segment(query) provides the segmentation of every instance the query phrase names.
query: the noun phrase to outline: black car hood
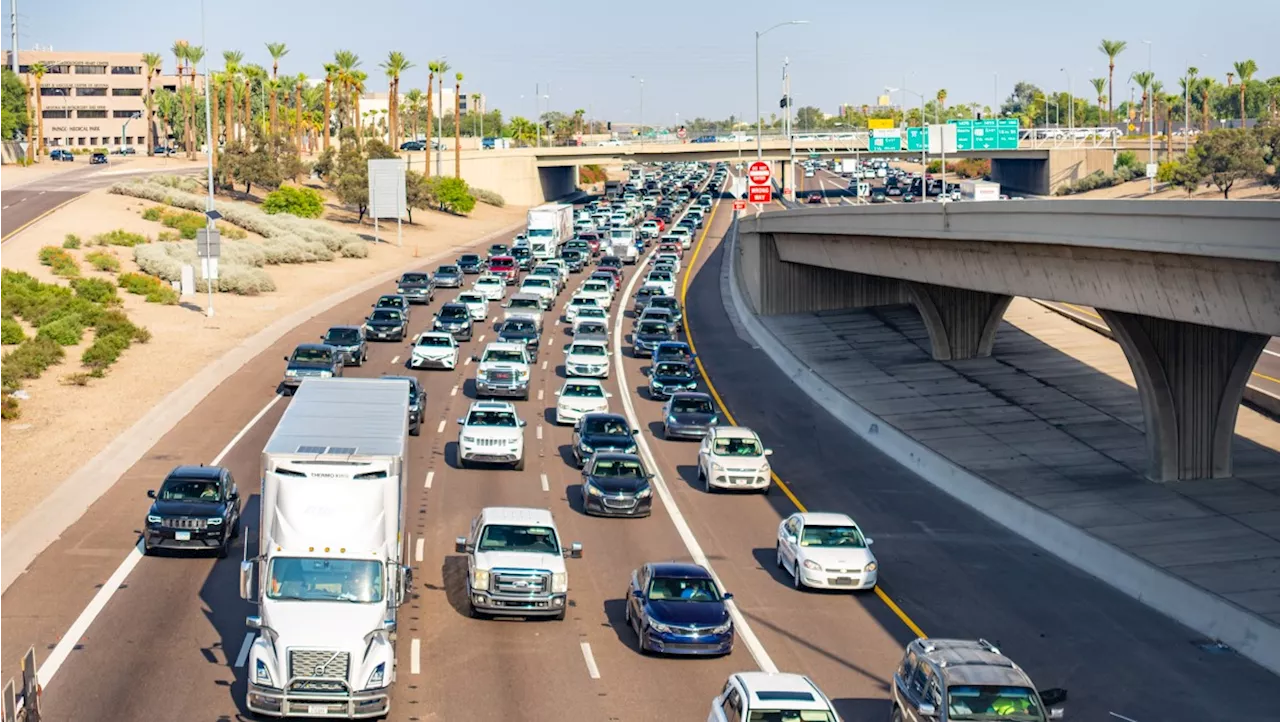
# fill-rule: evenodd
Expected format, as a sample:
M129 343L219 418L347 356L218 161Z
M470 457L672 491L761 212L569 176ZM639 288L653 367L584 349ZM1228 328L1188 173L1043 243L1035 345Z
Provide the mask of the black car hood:
M712 420L716 415L713 413L673 413L672 415L678 424L685 425L705 426L710 424Z
M650 333L638 332L634 335L636 339L649 343L653 343L670 340L670 335L665 333Z
M669 374L652 374L651 379L665 385L669 385L696 383L697 379L692 377L687 377Z
M584 443L596 450L602 450L608 448L626 449L636 445L634 437L624 434L583 434L579 439Z
M175 501L155 500L151 506L150 514L166 516L218 517L222 515L224 507L222 500L204 502L192 501Z
M648 485L648 481L642 478L622 477L602 477L589 475L587 479L596 487L606 493L635 493L644 487Z
M402 319L400 320L371 320L367 322L369 326L377 328L393 328L405 325L405 321Z
M470 317L450 318L445 318L437 316L435 320L442 325L465 325L471 321Z
M683 626L694 625L712 627L721 625L730 619L728 612L723 602L698 602L667 600L657 601L651 600L646 603L650 619L662 623Z

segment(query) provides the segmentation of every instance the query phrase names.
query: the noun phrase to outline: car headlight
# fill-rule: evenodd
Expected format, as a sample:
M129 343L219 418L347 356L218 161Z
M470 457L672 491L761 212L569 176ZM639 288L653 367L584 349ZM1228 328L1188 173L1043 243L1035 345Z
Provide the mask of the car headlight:
M254 680L256 684L267 686L273 686L270 672L265 662L260 658L255 660Z
M675 415L669 415L666 420L668 424L674 424L678 423L677 420L674 416Z
M602 491L589 481L584 484L584 487L587 493L592 496L601 497L604 495Z
M219 517L212 517L207 519L207 526L219 526L223 524L223 518Z
M320 371L318 375L321 378L329 378L333 376L332 371Z
M771 475L771 467L767 462L762 465L759 473L762 475L767 477Z
M641 499L650 497L652 494L652 487L646 486L637 492L636 496Z
M366 688L374 688L383 686L383 682L385 669L385 662L377 665L370 676L366 686Z
M149 524L158 525L162 523L162 517L158 515L148 514L146 519Z
M823 571L822 567L816 562L812 560L805 560L802 565L807 569L815 571Z
M637 453L638 448L636 444L632 444L625 449L625 453Z
M284 372L286 377L297 377L298 373L295 369L288 369Z
M661 633L670 633L671 629L668 625L649 619L649 625L652 630Z
M864 568L864 572L875 572L878 568L878 564L873 561L867 564Z
M567 593L568 589L567 576L567 572L557 572L552 574L552 593Z
M587 453L593 452L593 448L585 442L580 441L578 447L580 451Z
M472 578L472 587L475 589L488 589L490 578L490 574L489 570L477 569L473 571Z
M439 329L443 327L442 323L439 319L435 319L433 325L434 329Z
M732 629L732 621L727 621L723 624L715 627L710 631L715 634L724 634L728 632Z
M708 422L709 425L714 425L718 423L718 415L713 415Z

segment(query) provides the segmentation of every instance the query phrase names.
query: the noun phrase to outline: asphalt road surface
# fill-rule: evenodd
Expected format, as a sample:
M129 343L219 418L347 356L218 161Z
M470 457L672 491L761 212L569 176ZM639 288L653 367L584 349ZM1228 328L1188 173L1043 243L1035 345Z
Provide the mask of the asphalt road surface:
M737 336L720 301L721 237L731 224L731 206L720 203L694 259L687 255L690 332L715 388L739 422L756 428L774 452L773 466L798 501L812 509L850 512L868 529L881 563L882 591L852 595L795 591L774 566L776 524L797 506L780 488L768 495L705 494L695 482L696 443L659 440L660 404L645 398L644 359L633 358L623 342L622 370L607 381L616 403L629 393L675 507L657 501L651 519L597 519L581 515L579 473L569 464L571 429L553 425L554 392L561 384L565 326L548 320L528 400L515 403L527 425L525 471L457 468L455 423L473 398L472 367L416 373L429 395L422 435L410 439L409 531L423 546L415 556L415 594L402 613L392 720L682 720L703 718L728 674L758 667L741 635L732 655L718 659L669 659L640 655L622 616L629 573L642 562L691 558L672 518L682 518L735 599L769 660L781 670L810 674L850 721L888 718L887 687L914 624L931 636L985 637L997 642L1045 687L1067 686L1071 719L1106 720L1110 711L1140 722L1274 717L1275 678L1241 657L1198 648L1196 635L1058 561L944 495L859 440L811 402L760 352ZM198 556L142 557L88 626L61 647L70 653L46 684L43 700L49 719L244 719L242 650L250 639L243 618L253 610L237 596L238 547L227 560ZM216 461L232 470L246 499L245 519L257 520L260 451L289 400L273 396L282 373L281 356L335 324L358 322L383 288L354 298L309 321L233 375L159 443L17 580L3 596L3 676L12 677L28 644L45 660L122 560L130 558L148 502L144 495L175 464ZM564 622L471 620L465 605L465 562L451 542L486 505L525 505L550 508L566 540L584 542L584 558L568 561L571 607ZM404 372L407 343L372 343L369 364L346 372L357 377ZM412 330L425 329L435 308L455 294L442 289L431 306L412 309ZM488 323L464 349L464 359L495 336ZM614 312L631 307L619 295Z

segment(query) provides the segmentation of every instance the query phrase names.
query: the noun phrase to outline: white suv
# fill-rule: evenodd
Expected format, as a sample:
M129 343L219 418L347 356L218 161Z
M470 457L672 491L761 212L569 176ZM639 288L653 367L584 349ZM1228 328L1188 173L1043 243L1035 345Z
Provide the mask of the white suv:
M712 702L708 722L734 722L765 719L800 720L807 722L842 722L833 704L807 676L787 673L743 672L730 676L723 690Z
M526 422L518 418L514 405L508 402L488 401L475 401L471 405L466 416L457 420L461 428L459 434L457 455L459 466L466 469L469 463L486 463L511 464L516 471L524 471L524 429Z
M712 427L702 441L698 454L698 479L703 482L705 491L711 492L717 489L746 489L757 490L767 494L771 487L771 469L767 458L774 452L765 447L755 432L745 427L727 426L723 427Z

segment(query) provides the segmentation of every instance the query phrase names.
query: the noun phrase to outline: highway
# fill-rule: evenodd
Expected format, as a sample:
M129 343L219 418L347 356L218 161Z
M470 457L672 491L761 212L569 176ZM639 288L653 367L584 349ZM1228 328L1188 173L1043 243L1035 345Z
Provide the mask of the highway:
M1163 722L1274 717L1273 676L1239 657L1200 649L1194 634L1044 553L954 501L866 445L807 399L762 353L738 337L721 301L722 239L732 224L731 206L720 202L685 265L688 334L716 394L738 422L755 428L775 453L771 460L781 485L769 496L706 495L694 483L695 443L659 440L660 405L644 397L646 360L633 358L625 341L608 383L618 412L628 394L666 490L650 519L599 519L582 516L568 428L551 423L566 329L548 320L529 400L515 403L527 425L525 471L457 469L455 423L474 396L471 363L452 371L415 372L429 394L423 434L410 440L410 528L416 573L414 598L402 613L392 720L620 720L701 719L729 673L763 666L811 675L848 721L888 718L887 690L904 643L918 634L989 638L1026 668L1041 687L1067 687L1069 719ZM315 340L331 325L359 321L382 289L362 295L319 315L238 371L163 439L11 586L3 598L2 674L14 676L21 654L33 643L41 660L48 719L245 719L243 652L250 638L243 619L253 609L237 595L237 552L226 560L186 556L140 557L134 546L146 507L145 493L176 463L212 462L230 467L248 501L244 516L256 526L260 451L289 400L273 395L285 355L298 342ZM524 505L550 508L566 540L584 542L584 557L568 561L571 607L566 621L485 621L468 618L465 595L465 560L453 551L453 540L486 505ZM742 629L733 655L719 659L666 659L640 655L623 620L622 601L630 571L643 562L693 558L692 546L706 555L760 643L750 645ZM774 535L780 518L801 508L850 512L875 540L881 567L882 590L858 595L796 592L774 566ZM408 344L371 342L370 362L346 373L365 377L404 372ZM432 306L412 309L412 329L421 330L451 291L440 290ZM629 298L620 294L613 310L621 332L628 330ZM464 357L478 351L494 334L490 326L464 347ZM80 616L83 632L66 636Z

